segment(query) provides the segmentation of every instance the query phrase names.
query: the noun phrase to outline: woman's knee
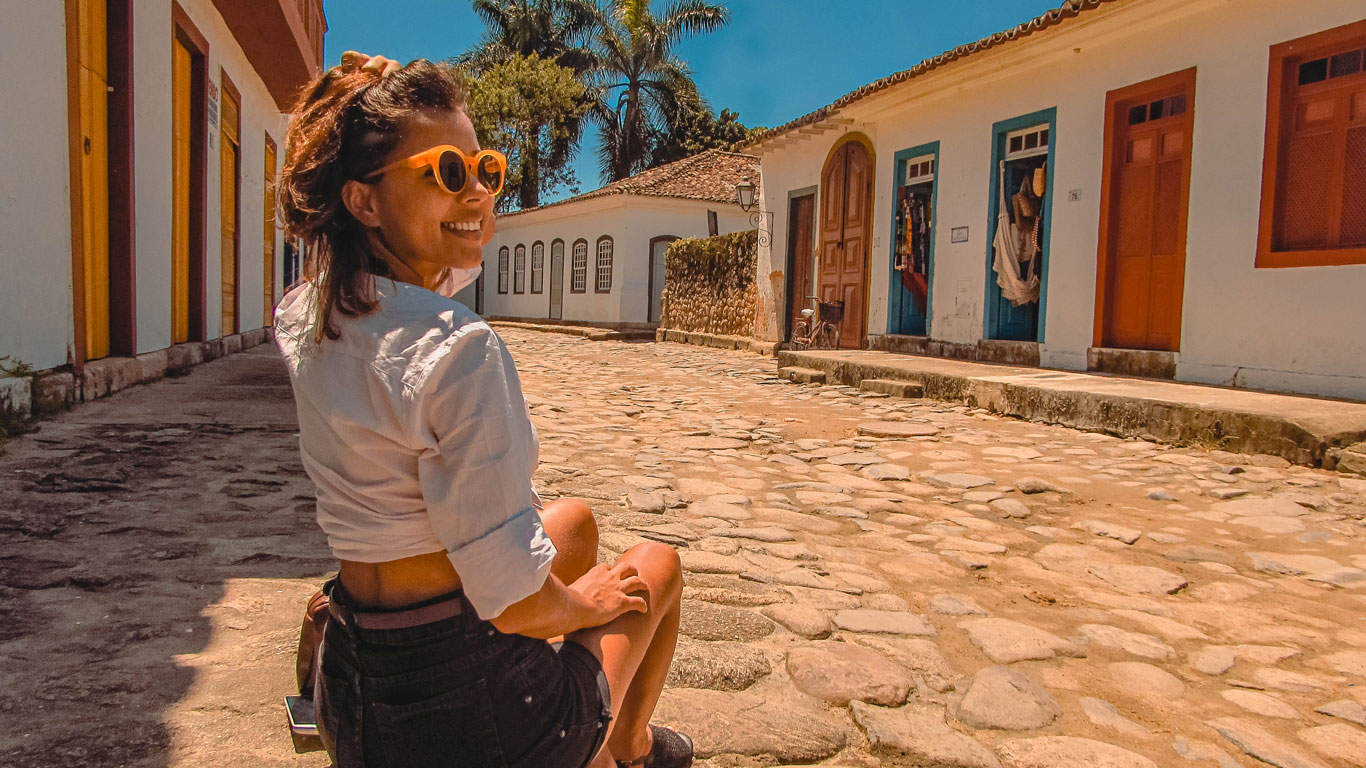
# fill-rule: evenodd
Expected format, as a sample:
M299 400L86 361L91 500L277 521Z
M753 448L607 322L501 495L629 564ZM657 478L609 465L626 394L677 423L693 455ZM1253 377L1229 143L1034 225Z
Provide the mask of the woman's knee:
M650 587L652 595L655 599L664 599L675 604L681 596L683 583L681 561L677 550L670 546L656 542L644 542L629 549L623 557L637 566L642 576Z
M591 508L579 499L559 499L546 504L542 513L543 524L548 534L566 561L566 565L576 578L591 569L598 561L599 531Z

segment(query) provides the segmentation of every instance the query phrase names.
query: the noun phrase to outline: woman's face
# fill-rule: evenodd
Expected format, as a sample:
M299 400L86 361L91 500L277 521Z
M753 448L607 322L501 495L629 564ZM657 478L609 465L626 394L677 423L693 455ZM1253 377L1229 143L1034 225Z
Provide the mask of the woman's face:
M486 188L473 178L456 194L447 193L438 183L429 164L416 168L401 166L390 169L373 183L374 194L370 202L385 244L405 265L428 277L447 267L467 269L482 264L482 250L494 234L493 199ZM453 145L472 158L480 149L472 123L463 111L424 109L412 117L405 127L404 137L385 162L393 162L440 145Z

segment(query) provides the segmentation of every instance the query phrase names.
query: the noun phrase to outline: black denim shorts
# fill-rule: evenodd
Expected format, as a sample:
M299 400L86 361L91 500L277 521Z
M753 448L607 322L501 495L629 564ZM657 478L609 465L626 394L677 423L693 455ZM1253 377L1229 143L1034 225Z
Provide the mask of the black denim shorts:
M534 638L501 633L466 604L461 615L403 629L365 629L329 619L325 635L317 693L319 731L337 768L455 768L464 766L498 768L582 768L602 746L611 717L609 688L601 665L590 651L572 642L554 645ZM345 606L346 594L332 583L331 599ZM459 592L447 598L464 600Z

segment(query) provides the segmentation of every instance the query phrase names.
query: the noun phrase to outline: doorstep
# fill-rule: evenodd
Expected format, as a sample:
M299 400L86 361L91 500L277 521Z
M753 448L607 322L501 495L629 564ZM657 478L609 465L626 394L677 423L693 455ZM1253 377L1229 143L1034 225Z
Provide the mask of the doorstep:
M805 368L825 372L828 383L858 386L865 379L893 379L921 383L925 397L962 403L1012 417L1116 435L1177 444L1197 444L1242 453L1276 454L1296 464L1331 467L1343 448L1366 440L1366 403L1090 373L964 361L863 350L779 351L777 364L783 368Z

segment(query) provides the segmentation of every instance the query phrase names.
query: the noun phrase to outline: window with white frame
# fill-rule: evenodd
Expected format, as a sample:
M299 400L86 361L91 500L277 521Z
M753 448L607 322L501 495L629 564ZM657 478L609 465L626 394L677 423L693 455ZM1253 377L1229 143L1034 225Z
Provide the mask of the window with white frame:
M497 291L500 295L508 293L509 252L508 247L500 247L498 259L498 278Z
M513 291L517 295L525 292L526 265L526 249L524 245L518 243L514 250Z
M599 293L610 292L612 285L613 251L613 242L612 238L605 236L597 240L597 254L595 276L595 291Z
M573 246L571 268L571 293L582 293L586 291L587 255L588 244L586 240L577 240Z
M543 290L544 262L544 246L543 242L538 241L533 244L531 252L531 285L530 292L533 294L540 294Z

